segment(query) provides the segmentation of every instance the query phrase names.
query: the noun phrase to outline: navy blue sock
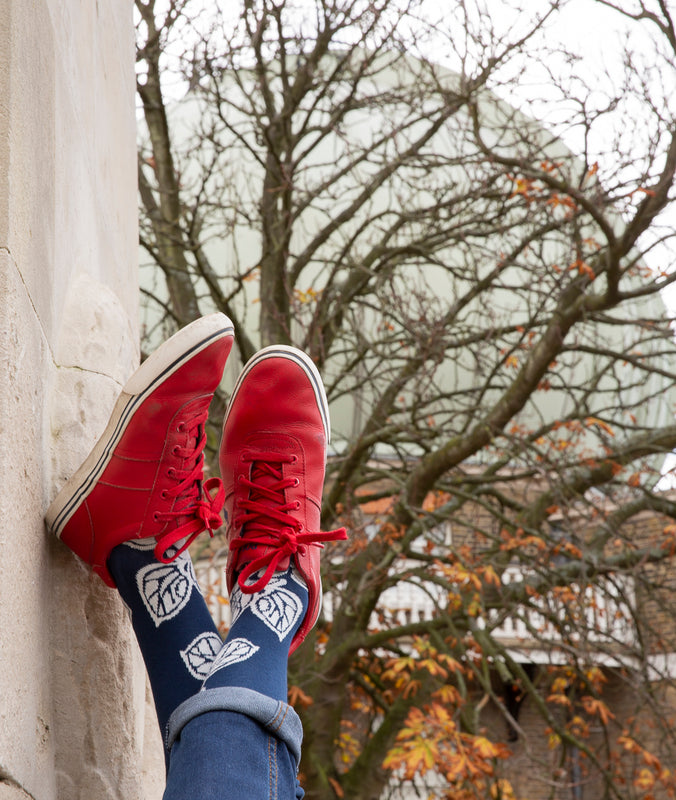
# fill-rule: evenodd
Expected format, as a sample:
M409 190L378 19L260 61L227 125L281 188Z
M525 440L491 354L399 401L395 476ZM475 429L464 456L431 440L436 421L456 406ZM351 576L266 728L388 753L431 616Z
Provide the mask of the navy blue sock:
M132 624L148 673L160 727L163 734L167 720L175 708L186 699L199 691L223 643L196 581L191 559L187 551L168 565L157 561L153 552L155 539L128 542L114 548L108 560L108 568L116 583L123 601L130 611Z
M286 572L276 572L263 590L252 594L244 594L237 584L230 597L233 620L224 645L211 667L211 671L202 688L207 689L227 686L248 688L270 697L286 702L288 694L287 679L287 665L290 646L294 635L305 616L308 606L308 591L306 585L293 564Z

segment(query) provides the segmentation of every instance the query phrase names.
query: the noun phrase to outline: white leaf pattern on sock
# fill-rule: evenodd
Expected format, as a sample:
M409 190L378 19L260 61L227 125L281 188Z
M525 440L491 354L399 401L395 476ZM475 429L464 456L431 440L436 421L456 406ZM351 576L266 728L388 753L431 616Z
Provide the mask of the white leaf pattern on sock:
M278 573L272 577L264 589L255 594L244 594L237 585L231 594L230 600L232 625L247 608L271 630L278 636L280 643L294 627L303 613L303 607L301 601L295 593L287 589L287 579L285 575ZM295 581L302 586L306 585L301 578ZM256 579L257 574L253 574L252 579Z
M147 538L125 541L123 545L132 549L143 551L153 550L157 543L154 537Z
M252 657L260 648L245 638L239 637L225 643L221 649L218 655L214 661L209 672L209 677L217 671L231 665L245 661Z
M243 612L250 604L253 598L253 595L245 594L243 593L237 584L236 584L230 595L229 599L231 616L230 625L234 625L236 621Z
M148 537L146 538L129 540L123 543L123 546L140 551L150 551L155 549L157 542L154 537ZM169 547L164 551L164 557L168 559L174 557L184 542L184 540L180 540Z
M177 615L188 604L193 588L197 585L191 558L187 554L168 564L154 563L141 568L136 575L136 581L138 589L145 606L154 622L156 627Z
M265 623L267 627L275 633L281 642L295 626L303 612L302 603L296 594L286 588L287 584L286 575L276 574L270 580L263 590L254 596L251 609L255 616Z
M191 676L198 680L204 680L209 674L216 657L223 647L223 642L220 636L213 632L204 632L196 637L185 649L179 652Z
M256 598L251 607L254 614L266 624L278 637L280 642L284 639L293 628L302 614L302 604L298 597L292 592L282 588L278 588L269 592L267 587Z

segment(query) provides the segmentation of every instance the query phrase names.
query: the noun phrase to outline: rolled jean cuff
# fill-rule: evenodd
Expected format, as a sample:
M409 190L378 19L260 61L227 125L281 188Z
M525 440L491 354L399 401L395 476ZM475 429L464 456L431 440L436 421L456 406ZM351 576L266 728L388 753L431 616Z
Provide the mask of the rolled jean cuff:
M283 702L243 687L223 687L200 691L187 699L173 711L166 726L165 735L165 747L169 752L185 725L197 716L213 711L230 711L240 713L253 719L283 742L284 742L298 765L300 760L302 739L303 734L301 721L293 707Z

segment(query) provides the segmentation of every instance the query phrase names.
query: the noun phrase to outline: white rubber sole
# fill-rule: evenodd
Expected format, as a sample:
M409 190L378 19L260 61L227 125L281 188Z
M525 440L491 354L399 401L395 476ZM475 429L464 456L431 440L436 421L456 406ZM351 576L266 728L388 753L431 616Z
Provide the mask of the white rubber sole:
M278 357L287 359L295 363L303 369L307 376L313 389L324 427L327 445L330 441L330 422L328 402L321 377L313 361L302 351L296 348L284 345L274 345L262 349L249 360L242 370L234 388L225 414L224 425L241 384L251 369L261 362L269 358Z
M225 314L215 313L196 320L177 332L144 361L125 384L111 414L107 427L83 463L60 491L50 505L45 516L46 525L59 539L65 526L75 511L90 493L111 459L114 451L136 410L144 401L148 395L196 354L220 338L230 335L234 332L233 324Z

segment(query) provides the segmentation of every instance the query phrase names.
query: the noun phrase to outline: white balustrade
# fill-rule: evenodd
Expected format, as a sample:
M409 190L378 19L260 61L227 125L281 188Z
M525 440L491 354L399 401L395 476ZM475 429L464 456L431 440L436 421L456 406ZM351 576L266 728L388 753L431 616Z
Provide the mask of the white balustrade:
M564 642L596 644L603 647L628 645L634 640L630 609L634 599L629 579L614 577L581 588L575 584L565 588L565 597L560 589L541 596L530 598L528 605L515 606L509 614L494 609L477 622L480 627L489 631L494 639L508 646L523 649L556 645ZM446 603L445 595L437 585L401 581L382 592L377 611L372 615L371 624L374 629L412 624L431 620ZM225 557L210 561L197 560L195 567L197 578L215 622L222 631L231 623L225 574ZM528 574L517 568L509 567L501 577L505 587L528 578ZM333 615L333 597L329 593L324 597L323 614L330 621Z

